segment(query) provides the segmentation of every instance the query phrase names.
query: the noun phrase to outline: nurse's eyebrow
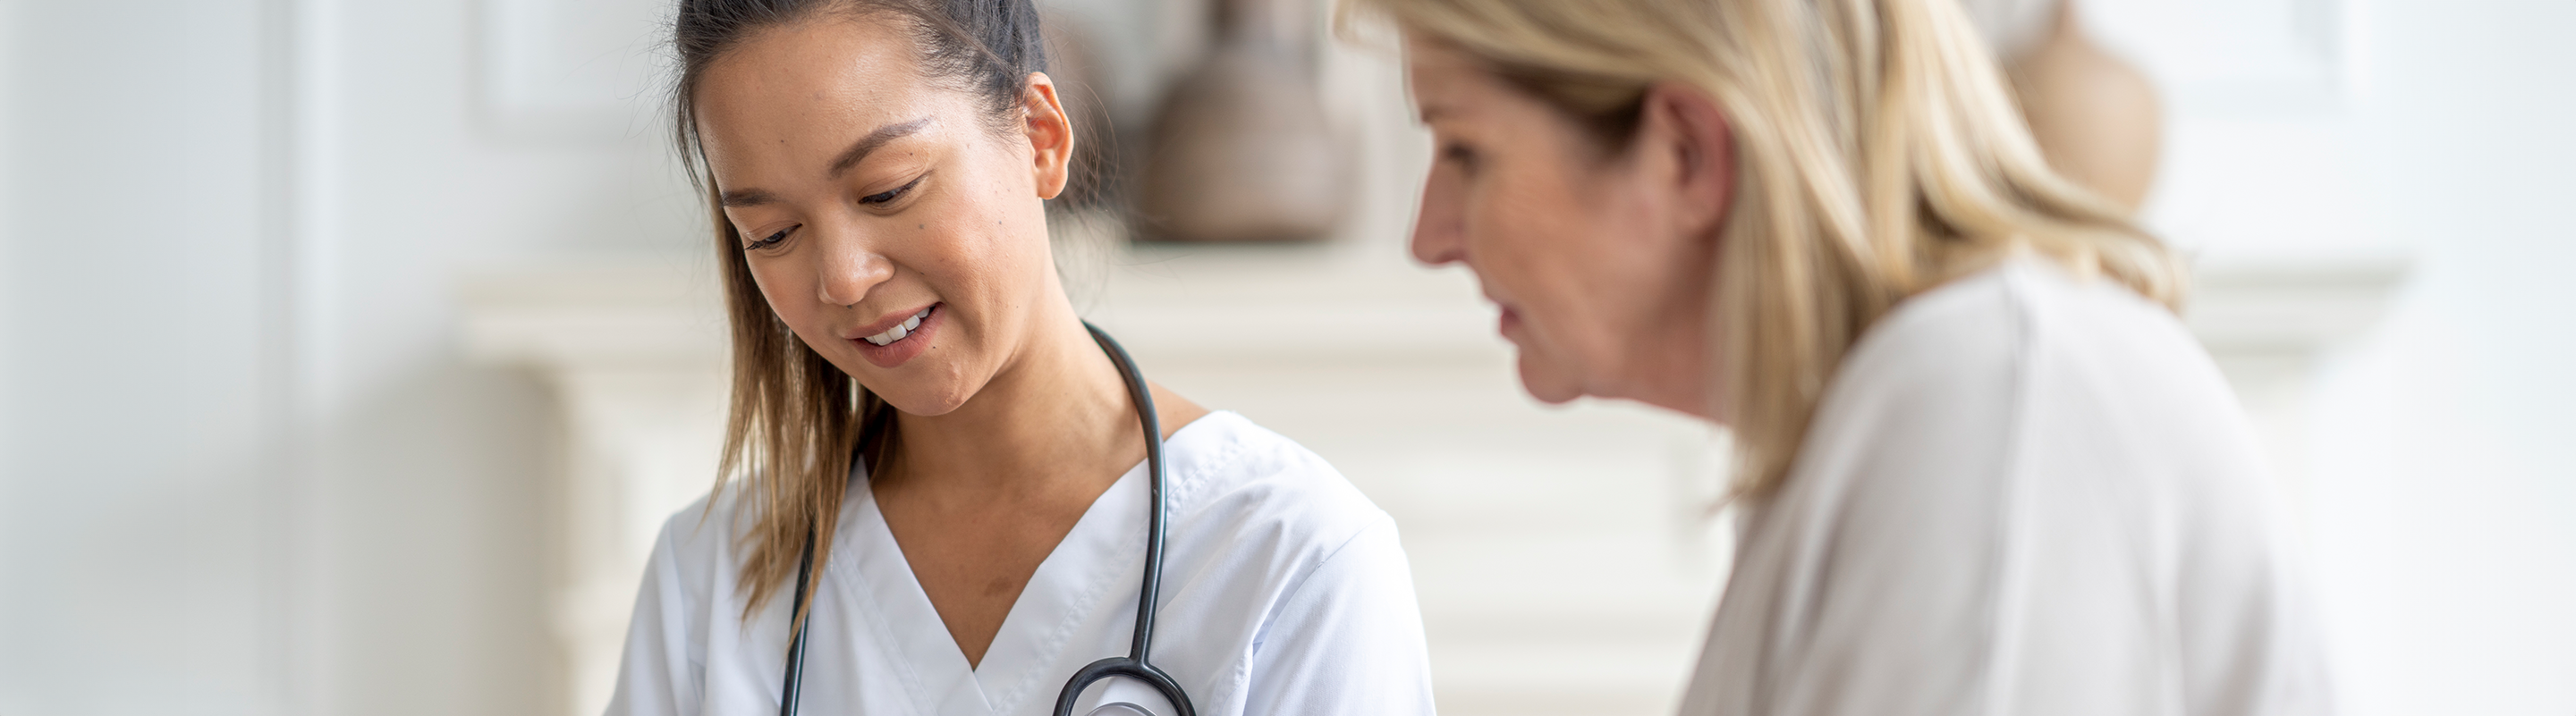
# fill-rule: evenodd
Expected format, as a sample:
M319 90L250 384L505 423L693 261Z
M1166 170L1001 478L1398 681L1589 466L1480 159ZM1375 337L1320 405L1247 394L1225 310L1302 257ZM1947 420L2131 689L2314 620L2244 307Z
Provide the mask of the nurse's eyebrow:
M756 189L747 190L725 191L720 194L720 206L730 208L751 207L776 202L776 196L770 192Z
M827 177L836 178L861 161L869 154L892 140L918 132L933 123L931 116L912 120L879 128L858 140L845 150L829 165Z

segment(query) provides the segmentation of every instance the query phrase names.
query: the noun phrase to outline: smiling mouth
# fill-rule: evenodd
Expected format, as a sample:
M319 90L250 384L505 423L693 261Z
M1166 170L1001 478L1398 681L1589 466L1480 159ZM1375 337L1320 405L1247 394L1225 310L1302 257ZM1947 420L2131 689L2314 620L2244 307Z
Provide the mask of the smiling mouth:
M931 312L933 308L925 308L901 323L882 333L865 337L861 339L872 345L881 347L902 340L912 333Z

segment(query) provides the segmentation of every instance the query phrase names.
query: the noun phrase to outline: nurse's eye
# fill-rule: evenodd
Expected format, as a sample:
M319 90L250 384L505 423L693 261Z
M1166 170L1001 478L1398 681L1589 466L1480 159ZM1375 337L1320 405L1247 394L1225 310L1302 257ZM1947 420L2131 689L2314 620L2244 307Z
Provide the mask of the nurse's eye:
M746 243L744 249L748 251L754 251L774 247L784 242L796 227L789 227L778 230L763 238Z
M917 177L904 185L891 190L870 195L861 198L860 203L864 205L881 205L893 202L907 194L925 179L926 175Z

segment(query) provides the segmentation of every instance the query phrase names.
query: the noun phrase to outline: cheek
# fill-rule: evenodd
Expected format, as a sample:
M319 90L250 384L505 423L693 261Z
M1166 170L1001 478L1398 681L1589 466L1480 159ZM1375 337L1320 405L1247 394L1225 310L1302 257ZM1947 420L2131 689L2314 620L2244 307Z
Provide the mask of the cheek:
M1602 284L1604 329L1618 332L1626 346L1645 346L1680 330L1702 330L1692 319L1705 314L1713 268L1714 239L1676 229L1676 211L1668 196L1630 184L1620 191L1605 192L1604 214L1593 264L1596 274L1592 279Z
M1033 300L1027 296L1043 288L1040 274L1053 271L1044 206L1012 191L1013 184L989 170L973 176L959 176L960 193L935 214L924 218L928 226L924 250L917 252L920 268L942 292L958 294L944 297L985 303L984 309L1000 313L1021 307ZM902 229L916 229L908 223Z
M971 394L983 375L1008 361L1032 326L1031 309L1042 304L1054 272L1043 205L1027 193L1027 179L1007 174L1013 167L1006 152L979 149L941 167L940 193L901 215L888 227L898 235L884 246L907 284L917 281L950 310L951 322L930 353L963 381L949 387Z
M1485 214L1470 221L1482 225L1469 232L1477 246L1470 251L1482 255L1486 276L1550 345L1546 347L1557 352L1583 353L1597 337L1591 335L1600 292L1620 282L1603 280L1601 243L1616 227L1604 227L1604 216L1593 203L1582 200L1567 182L1535 177L1528 180L1499 184L1483 203Z
M1488 289L1519 317L1519 330L1509 332L1517 347L1516 368L1523 387L1534 399L1559 404L1583 396L1592 382L1589 367L1604 364L1596 355L1606 341L1587 317L1592 311L1584 280L1584 262L1594 260L1584 248L1591 236L1588 213L1557 183L1544 178L1498 174L1465 193L1457 206L1459 232L1468 260Z
M1477 189L1467 202L1460 225L1471 256L1475 257L1478 270L1515 302L1544 301L1561 288L1562 262L1571 257L1578 222L1569 215L1576 210L1567 204L1553 183L1520 174L1499 173Z
M814 273L810 269L797 263L795 258L808 252L797 252L784 257L756 258L746 257L749 269L757 289L774 314L808 344L820 348L837 339L827 335L818 335L817 331L828 331L830 327L817 324L823 314L813 281Z
M756 288L773 311L792 326L797 324L793 317L811 315L811 310L795 300L797 284L794 277L799 273L783 265L788 261L782 258L761 259L748 256L743 257Z

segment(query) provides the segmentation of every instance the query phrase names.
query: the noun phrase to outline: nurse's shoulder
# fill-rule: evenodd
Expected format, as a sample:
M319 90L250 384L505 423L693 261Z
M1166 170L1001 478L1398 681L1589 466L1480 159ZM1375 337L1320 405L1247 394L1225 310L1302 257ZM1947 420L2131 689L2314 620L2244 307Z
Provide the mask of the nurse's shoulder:
M637 591L617 680L607 714L675 714L700 712L705 696L707 656L714 642L740 638L740 631L713 628L727 615L740 614L741 600L732 587L738 531L736 490L723 490L697 499L665 520L646 563L642 582Z
M1363 533L1377 526L1392 532L1394 522L1319 454L1232 411L1216 411L1182 429L1167 445L1173 508L1174 544L1222 545L1232 561L1273 561L1281 566L1322 561Z
M741 531L748 516L741 513L741 489L731 486L702 495L664 520L648 560L645 589L675 603L664 604L665 608L705 607L715 595L731 596L733 579L740 569L738 550L744 546Z
M1191 637L1165 643L1170 664L1216 665L1200 694L1203 713L1433 713L1427 650L1409 567L1393 520L1316 453L1237 414L1218 411L1186 427L1169 442L1173 511L1164 614L1175 624L1190 624Z

